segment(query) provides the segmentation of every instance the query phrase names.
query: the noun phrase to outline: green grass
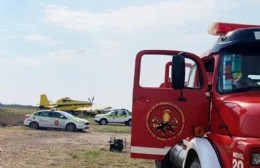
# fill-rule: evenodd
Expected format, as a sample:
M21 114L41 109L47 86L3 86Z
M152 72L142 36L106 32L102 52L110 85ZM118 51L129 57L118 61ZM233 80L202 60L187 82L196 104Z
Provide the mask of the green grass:
M153 163L154 162L145 160L131 159L129 153L125 152L111 152L106 149L93 148L93 149L78 150L62 151L56 151L58 150L45 152L43 151L41 152L43 157L46 157L43 155L50 155L50 154L58 156L54 162L49 162L52 164L56 166L57 167L64 167L68 168L73 167L97 168L105 167L106 168L117 168L121 167L128 168L148 168L153 167ZM50 165L44 165L47 166L52 166Z
M6 109L1 109L0 112L0 114L5 115L15 115L13 114L17 115L21 115L24 116L25 114L29 114L34 112L38 109L30 108L4 108Z
M5 108L0 110L0 121L1 125L8 126L12 126L23 125L23 121L25 114L29 114L33 112L34 110L35 109L23 108L16 108L18 109L12 108Z
M150 168L154 167L153 162L149 160L131 159L129 153L123 152L111 152L105 149L93 148L92 149L78 150L77 149L73 150L68 150L64 149L58 150L48 149L39 151L36 156L30 157L24 160L26 164L19 165L22 168L34 168L37 164L37 167L41 168L45 167L68 168L82 168L80 167L89 168ZM45 160L45 162L41 162L41 160Z
M121 152L113 152L107 151L104 149L94 149L81 151L71 151L69 154L73 160L77 160L85 164L81 166L84 167L122 167L126 168L137 167L144 167L148 165L151 167L154 165L152 163L148 161L132 159L130 158L129 153Z

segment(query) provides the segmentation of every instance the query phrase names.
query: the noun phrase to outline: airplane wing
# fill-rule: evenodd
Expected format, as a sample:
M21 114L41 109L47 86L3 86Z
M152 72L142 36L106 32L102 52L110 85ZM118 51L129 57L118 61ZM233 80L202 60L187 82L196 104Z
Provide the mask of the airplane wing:
M52 109L57 108L57 105L49 105L45 106L39 106L39 109Z
M112 109L112 107L79 107L73 110L74 111L104 111Z

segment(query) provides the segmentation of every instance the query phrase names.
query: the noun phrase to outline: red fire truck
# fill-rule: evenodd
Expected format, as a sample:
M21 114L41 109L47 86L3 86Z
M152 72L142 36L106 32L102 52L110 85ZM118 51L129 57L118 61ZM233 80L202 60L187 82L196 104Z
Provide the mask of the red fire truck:
M225 23L215 23L209 30L209 34L220 36L212 49L205 53L200 57L188 52L172 50L145 50L138 53L136 58L133 95L131 153L131 157L156 160L155 164L157 168L233 168L253 168L260 167L260 26L256 25L249 25ZM187 43L192 42L191 38Z

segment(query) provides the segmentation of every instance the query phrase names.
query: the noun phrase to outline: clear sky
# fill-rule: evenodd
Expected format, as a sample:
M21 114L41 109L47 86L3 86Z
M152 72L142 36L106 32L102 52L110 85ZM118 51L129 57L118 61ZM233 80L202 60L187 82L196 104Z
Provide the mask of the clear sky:
M40 94L45 93L51 101L55 101L61 97L68 96L73 99L82 100L95 96L94 105L99 106L111 106L115 108L127 108L131 110L134 63L136 52L145 49L172 49L189 51L199 55L211 47L217 38L206 33L209 26L215 21L255 24L260 24L260 0L133 0L14 0L0 0L0 82L0 102L6 104L13 104L36 105L39 101Z

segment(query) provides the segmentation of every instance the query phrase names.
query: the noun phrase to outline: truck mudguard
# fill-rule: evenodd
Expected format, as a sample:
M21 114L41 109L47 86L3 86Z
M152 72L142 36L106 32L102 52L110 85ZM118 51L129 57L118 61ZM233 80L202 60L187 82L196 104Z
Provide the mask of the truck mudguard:
M205 138L201 138L195 137L190 142L188 146L188 154L191 149L195 150L197 154L200 161L201 167L202 168L221 168L221 166L218 159L216 152L212 145L209 141L209 140ZM188 158L189 159L190 158L186 157L183 163L185 166ZM184 165L183 167L185 167Z

